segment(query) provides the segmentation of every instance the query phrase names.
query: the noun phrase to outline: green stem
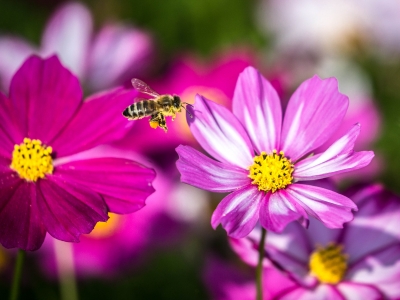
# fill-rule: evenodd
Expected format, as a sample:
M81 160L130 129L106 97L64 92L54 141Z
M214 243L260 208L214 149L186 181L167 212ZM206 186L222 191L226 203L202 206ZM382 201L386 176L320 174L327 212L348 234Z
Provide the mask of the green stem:
M263 299L262 282L262 276L263 266L262 264L264 256L264 246L266 238L266 231L263 227L262 229L261 236L259 247L259 255L258 262L256 270L256 276L257 300L261 300Z
M22 270L24 260L25 256L25 251L19 248L18 252L15 266L13 279L10 297L8 298L11 300L17 300L20 285Z

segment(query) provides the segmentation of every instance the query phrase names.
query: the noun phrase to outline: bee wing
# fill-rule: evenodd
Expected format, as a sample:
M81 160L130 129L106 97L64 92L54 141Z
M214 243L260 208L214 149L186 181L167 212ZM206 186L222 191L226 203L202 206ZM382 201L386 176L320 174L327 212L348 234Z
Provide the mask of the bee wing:
M131 81L133 87L138 91L142 93L144 93L154 97L156 97L161 96L147 85L147 84L140 80L136 78L133 78Z

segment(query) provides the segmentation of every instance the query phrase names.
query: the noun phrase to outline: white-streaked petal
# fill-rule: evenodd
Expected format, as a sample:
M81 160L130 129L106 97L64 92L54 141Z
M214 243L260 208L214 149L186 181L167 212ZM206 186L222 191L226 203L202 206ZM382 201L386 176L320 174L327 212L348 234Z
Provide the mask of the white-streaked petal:
M247 67L240 75L235 90L233 100L233 112L245 127L256 149L260 153L263 151L269 153L277 149L279 145L282 117L282 112L280 100L277 93L270 83L253 67Z
M321 221L326 226L329 228L342 228L344 223L353 220L353 215L352 210L357 210L357 206L348 198L335 192L315 186L294 183L290 185L286 188L287 192L293 196L308 214Z
M192 133L201 146L212 156L219 161L233 165L246 170L253 162L254 153L251 142L244 128L237 118L226 108L199 95L196 95L196 101L193 109L188 108L193 116L193 118L187 115L187 119Z
M293 162L325 143L338 128L346 112L348 105L348 97L338 92L338 81L334 78L330 78L323 80L316 76L302 83L292 96L285 113L282 129L281 142L280 150L285 151L285 156L290 157Z
M301 181L314 180L328 177L333 175L358 169L367 166L375 155L372 151L354 152L353 151L355 141L359 133L360 128L359 124L355 124L348 133L331 145L325 152L305 159L297 163L296 163L293 175L296 181Z
M253 229L259 219L259 210L261 201L267 201L265 194L258 191L257 187L253 185L249 185L234 192L225 197L219 204L212 215L211 223L214 229L220 224L227 232L230 237L237 238L242 238L248 235Z
M189 146L184 146L180 145L176 150L179 155L179 159L177 162L177 167L181 175L181 181L199 188L215 192L230 192L249 184L250 182L247 171L230 165L223 164L208 157Z

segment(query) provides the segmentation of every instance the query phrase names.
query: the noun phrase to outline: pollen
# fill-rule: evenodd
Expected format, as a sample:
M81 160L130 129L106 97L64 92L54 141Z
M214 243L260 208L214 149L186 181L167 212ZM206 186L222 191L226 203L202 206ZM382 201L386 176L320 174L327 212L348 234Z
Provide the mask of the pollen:
M259 190L267 192L271 191L273 193L280 189L284 189L293 182L292 174L294 170L294 167L290 160L284 156L284 152L280 150L279 155L275 149L271 154L263 152L258 156L254 156L254 164L250 166L249 171L249 176L252 180L252 184L257 185Z
M318 278L320 282L330 284L336 284L340 282L344 276L347 269L347 265L348 255L342 252L342 246L331 243L326 247L319 247L311 254L309 264L311 274Z
M52 158L51 155L52 151L52 147L45 147L40 140L34 139L25 138L23 142L19 145L15 145L12 155L12 162L10 168L17 172L22 179L29 181L36 182L40 178L44 178L46 174L52 174L53 170Z

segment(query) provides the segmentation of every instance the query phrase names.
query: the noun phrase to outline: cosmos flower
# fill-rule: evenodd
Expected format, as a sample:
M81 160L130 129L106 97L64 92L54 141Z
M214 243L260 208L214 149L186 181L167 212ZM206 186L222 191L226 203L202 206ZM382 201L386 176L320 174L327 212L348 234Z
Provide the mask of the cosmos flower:
M347 194L355 201L359 208L354 220L346 224L342 230L328 229L313 220L307 230L295 223L290 224L281 234L269 233L266 243L266 258L264 264L263 288L268 298L277 299L400 299L400 231L398 225L400 210L400 199L379 185L369 185L362 188L357 188ZM246 239L231 239L231 244L240 257L249 264L253 266L257 265L258 243L261 233L257 227ZM248 290L249 280L242 280L236 288ZM255 286L253 282L252 289L255 295ZM274 260L273 265L268 258ZM219 283L215 282L214 289Z
M41 246L47 232L57 239L70 242L78 242L80 234L90 232L98 221L107 221L107 212L126 213L137 211L145 205L145 200L154 190L151 183L155 175L153 171L131 160L114 157L112 152L103 151L101 155L94 157L93 152L99 151L95 147L123 137L129 129L129 125L121 115L122 110L137 93L122 88L92 96L83 102L81 89L78 79L62 66L56 55L44 60L32 55L22 66L14 76L11 82L9 98L0 92L0 228L0 243L7 248L15 247L26 250L36 250Z
M124 24L107 24L94 36L93 31L93 21L89 10L80 3L68 3L60 7L50 19L44 31L40 49L19 38L11 36L0 37L0 78L2 82L3 89L6 90L13 75L29 55L36 54L45 57L57 54L64 66L71 70L83 83L85 87L92 91L97 91L115 86L120 84L141 72L148 63L151 55L152 43L149 35L142 31Z
M323 144L338 128L347 110L348 97L338 92L337 80L333 78L322 80L316 76L302 83L291 97L282 122L281 104L276 92L269 83L254 68L248 67L239 77L233 100L233 113L219 105L198 95L192 113L194 117L187 116L191 131L199 143L214 159L210 158L188 146L180 146L176 149L180 157L177 164L183 182L214 192L231 192L218 206L212 216L211 224L215 228L221 223L230 236L240 238L249 234L259 220L265 229L277 232L282 231L288 223L299 219L303 225L307 225L309 216L316 218L330 228L339 228L352 219L352 210L356 210L356 205L348 198L335 192L305 183L367 166L373 157L373 151L354 152L353 147L360 130L360 124L353 125L348 132L329 147L326 151L312 155L314 150Z

